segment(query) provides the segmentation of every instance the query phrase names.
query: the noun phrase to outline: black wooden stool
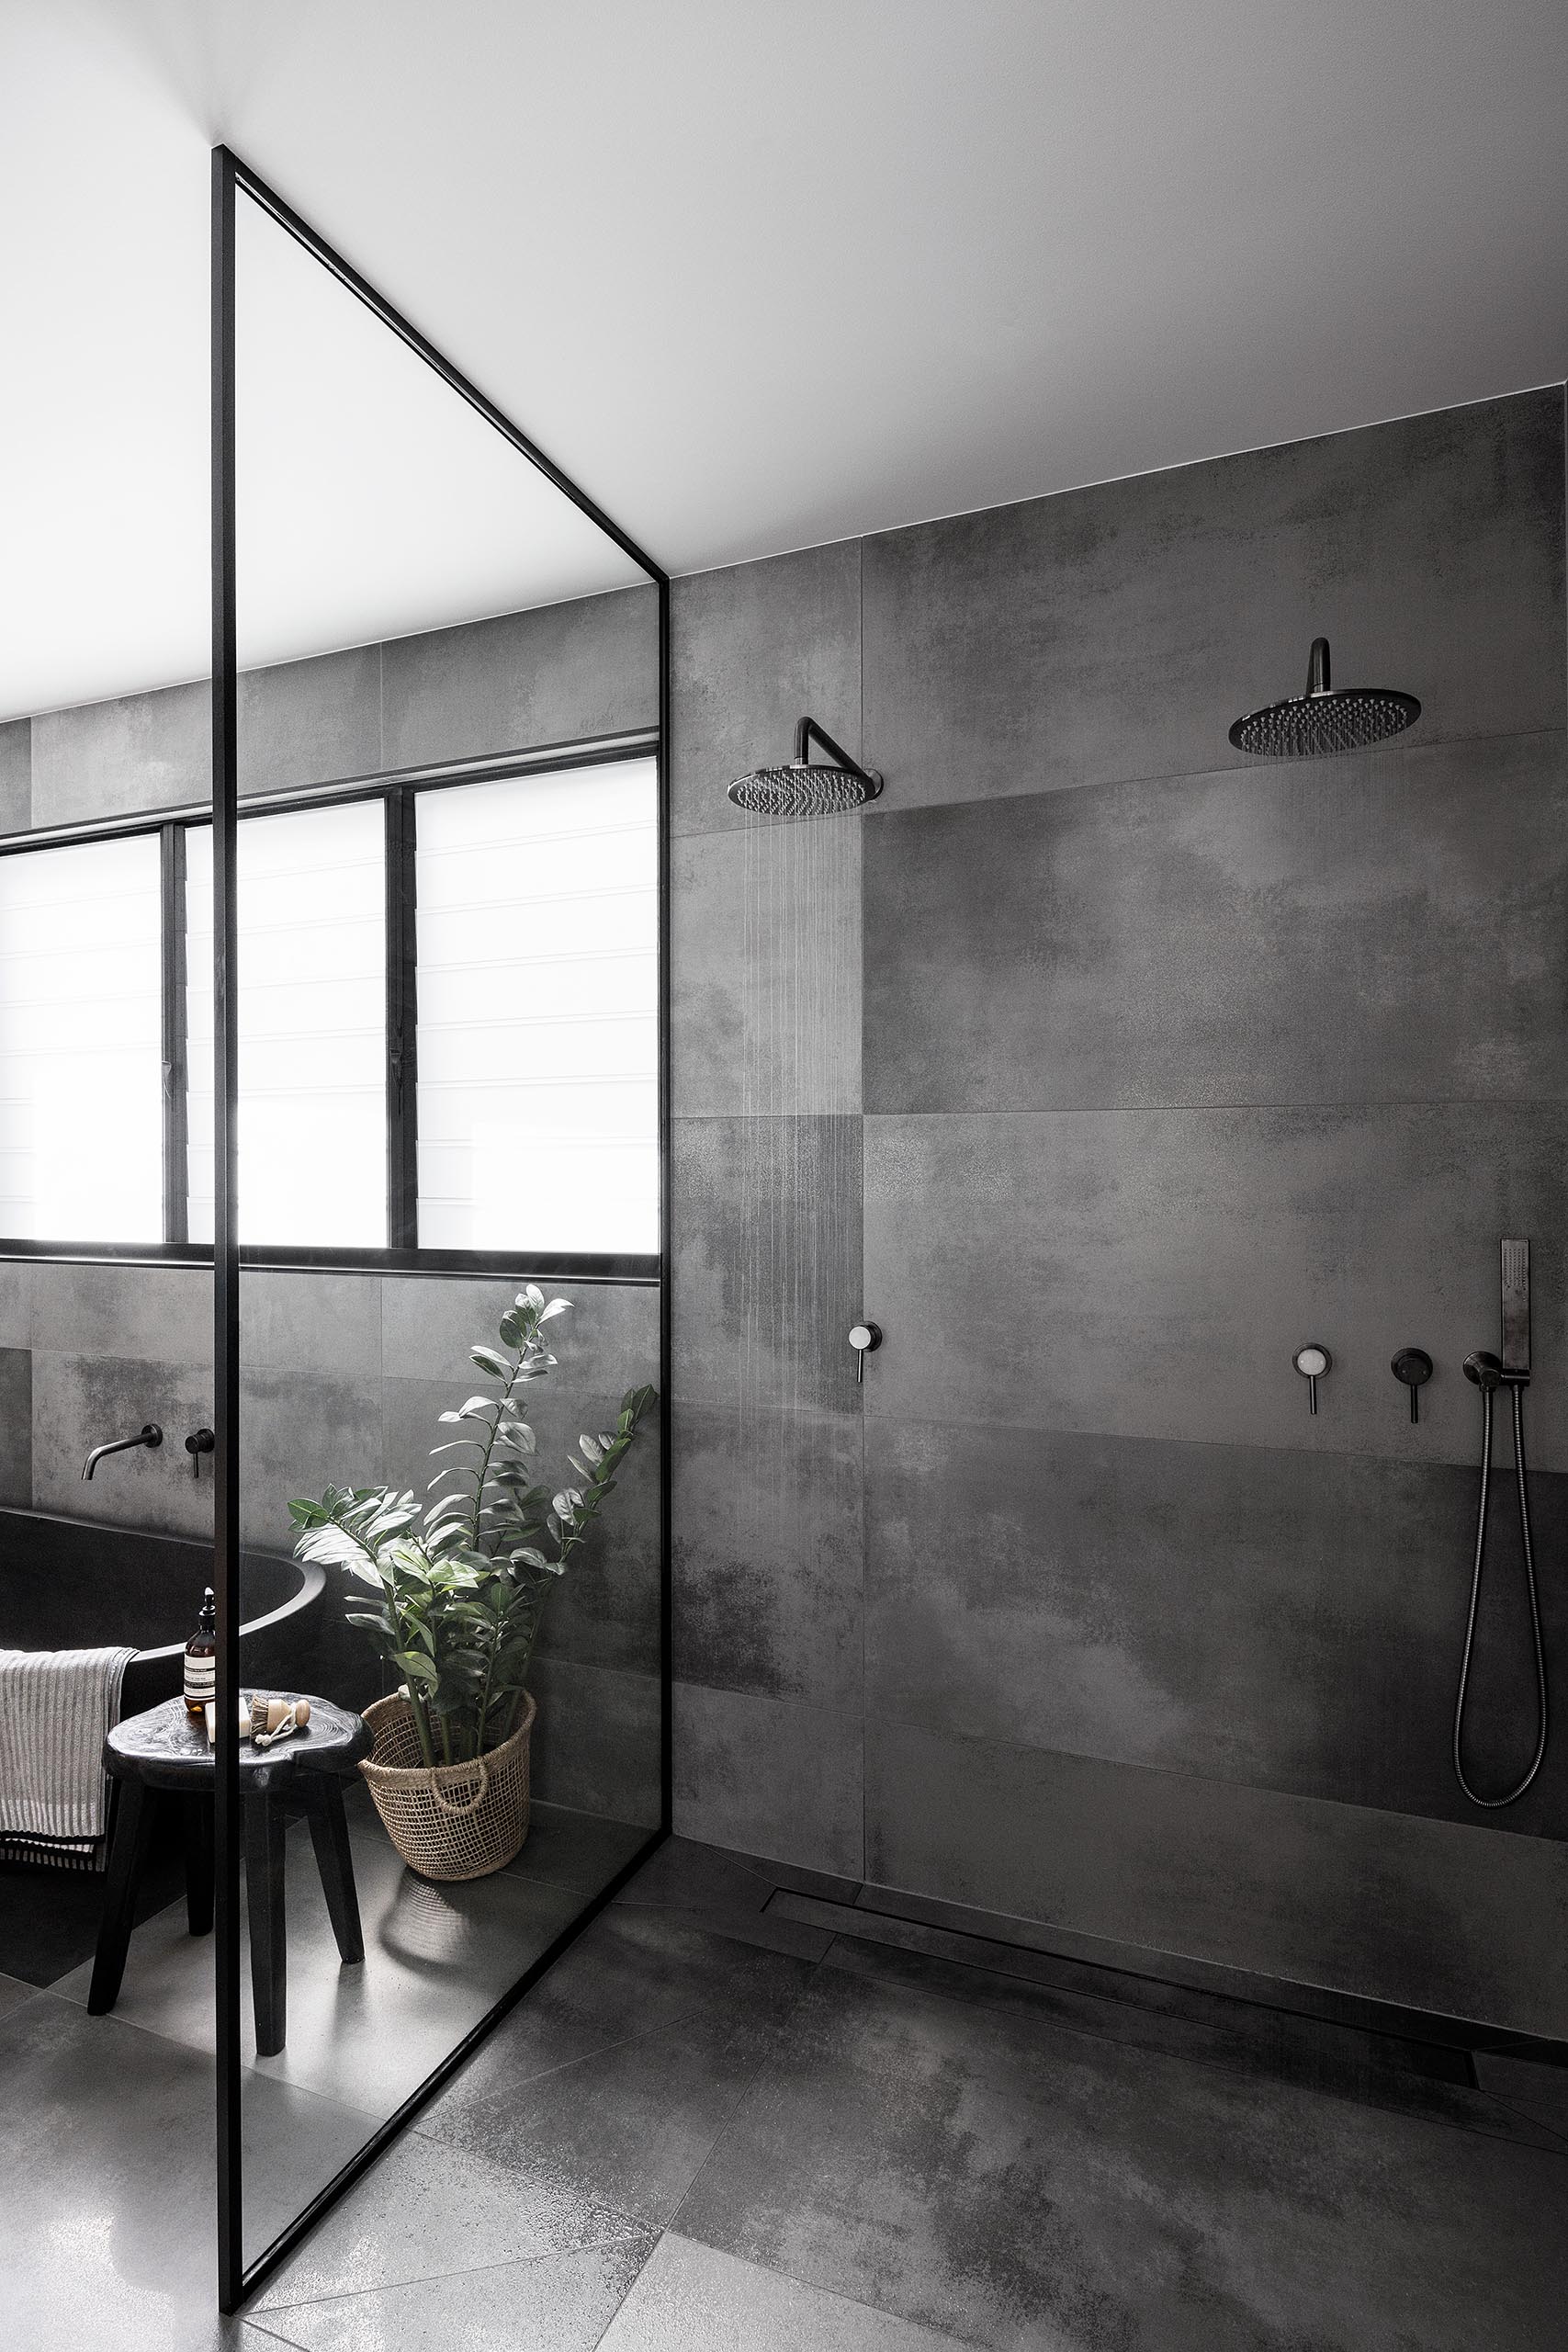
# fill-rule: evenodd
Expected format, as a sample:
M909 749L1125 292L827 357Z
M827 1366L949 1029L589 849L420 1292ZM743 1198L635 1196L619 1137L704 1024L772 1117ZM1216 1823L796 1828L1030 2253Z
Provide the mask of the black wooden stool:
M240 1742L240 1775L257 2055L276 2055L286 2040L286 1939L284 1832L288 1815L305 1815L342 1962L358 1963L365 1956L341 1783L371 1750L374 1737L361 1717L312 1696L309 1725L267 1750ZM118 1996L133 1921L136 1889L147 1855L155 1794L165 1792L184 1801L187 1923L192 1935L205 1934L212 1927L215 1762L203 1722L189 1717L178 1697L116 1724L105 1742L104 1765L115 1786L105 1902L87 2006L95 2016L112 2010Z

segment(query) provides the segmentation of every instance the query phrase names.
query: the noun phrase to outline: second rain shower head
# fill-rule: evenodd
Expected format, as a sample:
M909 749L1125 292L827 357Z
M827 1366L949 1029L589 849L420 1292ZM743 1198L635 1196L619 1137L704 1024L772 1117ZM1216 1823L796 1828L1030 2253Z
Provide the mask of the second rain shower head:
M728 787L728 797L742 809L773 819L789 820L842 812L861 806L879 795L884 786L880 772L862 768L808 716L797 721L793 759L787 763L763 767L734 779ZM813 740L827 756L824 762L813 763L809 755Z
M1312 643L1306 695L1258 709L1237 720L1229 730L1230 743L1253 756L1270 758L1306 758L1355 752L1383 741L1407 729L1421 713L1416 697L1392 689L1359 688L1334 691L1331 687L1328 640L1317 638Z

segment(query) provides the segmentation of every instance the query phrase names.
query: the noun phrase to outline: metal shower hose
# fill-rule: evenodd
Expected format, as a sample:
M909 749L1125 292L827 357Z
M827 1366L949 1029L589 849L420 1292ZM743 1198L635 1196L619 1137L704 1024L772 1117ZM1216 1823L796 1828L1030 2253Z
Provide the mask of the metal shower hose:
M1524 1794L1538 1774L1546 1751L1548 1737L1548 1692L1527 1484L1522 1413L1522 1384L1511 1383L1515 1461L1522 1543L1532 1629L1539 1708L1539 1736L1531 1764L1514 1788L1495 1797L1481 1796L1467 1781L1461 1758L1462 1729L1484 1562L1492 1453L1494 1386L1483 1386L1483 1430L1479 1508L1472 1589L1454 1721L1452 1755L1455 1772L1463 1792L1475 1805L1494 1810L1512 1804Z

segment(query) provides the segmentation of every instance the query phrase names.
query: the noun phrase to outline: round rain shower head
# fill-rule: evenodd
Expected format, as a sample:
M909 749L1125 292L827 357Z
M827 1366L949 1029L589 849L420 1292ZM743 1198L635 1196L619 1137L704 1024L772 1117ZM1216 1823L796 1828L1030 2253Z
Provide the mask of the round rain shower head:
M806 819L853 809L874 797L874 788L862 775L840 767L801 761L763 768L734 779L728 787L728 798L744 810L778 820Z
M1392 689L1366 688L1331 691L1328 642L1320 637L1312 646L1306 695L1251 712L1230 727L1229 742L1255 757L1302 758L1339 754L1362 750L1405 730L1421 713L1416 697Z

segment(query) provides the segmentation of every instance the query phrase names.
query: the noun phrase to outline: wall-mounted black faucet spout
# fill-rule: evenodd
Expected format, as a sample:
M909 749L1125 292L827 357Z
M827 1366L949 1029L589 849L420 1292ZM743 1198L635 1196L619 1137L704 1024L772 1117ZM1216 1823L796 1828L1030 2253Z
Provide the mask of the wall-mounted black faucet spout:
M157 1424L147 1423L137 1435L108 1442L95 1448L87 1456L82 1475L84 1482L92 1479L96 1464L107 1456L123 1451L141 1447L155 1449L163 1444L163 1430Z

